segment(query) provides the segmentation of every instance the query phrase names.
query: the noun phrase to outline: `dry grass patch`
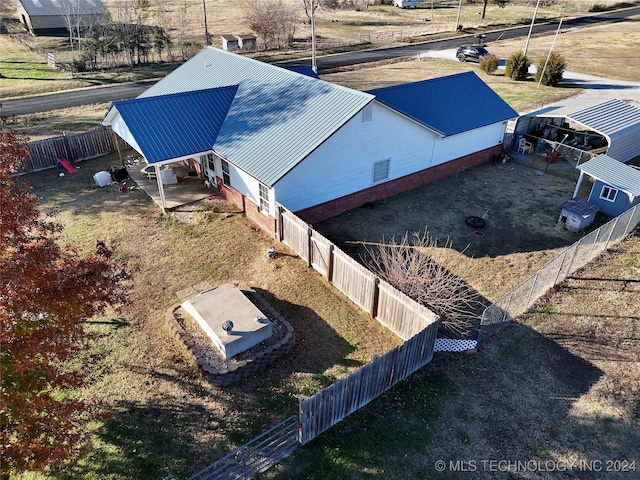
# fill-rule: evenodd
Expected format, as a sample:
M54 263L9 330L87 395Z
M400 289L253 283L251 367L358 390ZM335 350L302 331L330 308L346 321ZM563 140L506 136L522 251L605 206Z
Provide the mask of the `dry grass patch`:
M593 26L588 28L572 29L563 29L561 34L557 36L554 51L563 55L567 61L566 70L621 80L637 81L640 67L640 59L637 54L638 46L640 42L640 30L638 26L639 17L631 17L625 21ZM546 59L555 35L534 36L529 43L527 54L533 65L537 65L540 60ZM490 52L502 58L508 58L511 54L524 49L524 41L520 39L491 42L488 46ZM624 99L624 90L619 98Z

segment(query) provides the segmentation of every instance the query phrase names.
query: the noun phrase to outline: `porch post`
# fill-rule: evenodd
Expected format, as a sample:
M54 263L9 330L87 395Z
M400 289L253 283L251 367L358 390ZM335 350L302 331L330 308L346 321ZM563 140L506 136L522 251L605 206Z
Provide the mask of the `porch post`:
M164 214L165 212L166 214L166 203L164 191L162 181L160 175L160 170L158 165L154 163L154 169L156 177L158 188L160 194L161 202L161 206Z
M577 182L572 198L576 198L583 179L584 173L585 172L581 170Z

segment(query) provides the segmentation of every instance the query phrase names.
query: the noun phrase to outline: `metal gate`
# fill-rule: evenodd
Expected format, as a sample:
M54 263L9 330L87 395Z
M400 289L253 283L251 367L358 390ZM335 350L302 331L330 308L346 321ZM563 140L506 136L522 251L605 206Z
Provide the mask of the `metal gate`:
M298 432L299 425L298 417L294 415L288 418L221 459L192 476L187 480L248 480L257 474L265 471L294 452L299 447Z

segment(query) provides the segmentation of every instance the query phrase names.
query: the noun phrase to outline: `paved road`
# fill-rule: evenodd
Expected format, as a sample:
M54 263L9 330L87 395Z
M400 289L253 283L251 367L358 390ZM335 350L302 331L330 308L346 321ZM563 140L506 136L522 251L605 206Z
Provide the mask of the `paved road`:
M5 116L29 114L89 104L108 102L136 97L154 84L156 80L143 81L82 89L57 93L27 97L21 99L7 100L0 100L2 104L1 114Z
M451 39L363 51L324 56L317 59L318 72L355 64L401 57L414 57L429 51L450 49L474 42L475 38L471 34ZM567 29L589 26L600 23L625 21L629 17L640 15L640 6L632 8L577 18L563 21L563 27ZM520 27L486 33L485 43L489 43L498 39L508 39L524 37L528 34L529 26ZM544 33L556 33L558 22L534 25L532 34L537 35ZM292 61L277 63L282 66L310 66L310 59Z
M88 104L114 101L136 97L152 85L154 81L145 81L84 89L18 99L1 101L3 107L1 112L3 116L28 114ZM317 64L320 72L340 67L392 58L409 57L456 48L474 41L474 36L466 35L452 39L378 49L353 52L318 57ZM640 15L640 6L622 10L603 13L563 21L563 26L570 28L582 27L605 22L617 22L624 21L629 17ZM498 37L505 39L522 37L528 34L529 26L486 33L485 43L495 41ZM557 29L557 23L535 24L533 34L552 33ZM282 66L310 66L310 59L276 63Z

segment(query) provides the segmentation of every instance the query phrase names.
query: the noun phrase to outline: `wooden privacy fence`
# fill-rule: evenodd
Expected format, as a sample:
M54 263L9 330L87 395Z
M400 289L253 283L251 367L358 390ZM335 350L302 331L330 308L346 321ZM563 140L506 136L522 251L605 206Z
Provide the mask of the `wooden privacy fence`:
M300 428L300 442L304 444L368 403L400 381L432 360L438 327L437 315L396 289L350 257L292 213L278 205L278 220L280 240L295 251L350 299L378 321L404 340L404 344L390 351L343 379L309 398L300 400L299 410Z
M85 132L60 136L27 143L30 155L24 167L24 172L31 172L56 167L58 159L64 158L71 162L78 162L98 157L114 152L117 148L109 127L99 127Z
M484 310L477 340L481 342L501 330L514 318L526 312L536 300L546 293L549 289L563 281L571 274L583 267L611 245L621 240L640 223L640 205L636 205L565 249L558 255L548 262L533 275L521 283Z
M328 279L337 288L361 308L405 341L438 319L437 315L404 294L389 284L381 280L373 273L350 257L303 221L280 205L278 205L278 220L280 240L291 248L311 266Z
M365 405L431 361L438 327L438 322L431 324L402 344L366 365L355 372L308 398L300 398L299 405L300 433L300 444L305 444Z

